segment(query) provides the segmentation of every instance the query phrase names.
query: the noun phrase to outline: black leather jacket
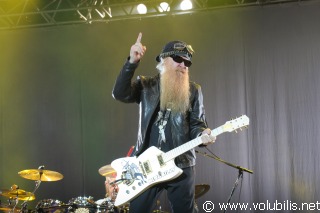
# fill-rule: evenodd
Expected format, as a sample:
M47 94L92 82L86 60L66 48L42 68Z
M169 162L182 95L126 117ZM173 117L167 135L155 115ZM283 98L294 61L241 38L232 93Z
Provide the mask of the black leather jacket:
M159 102L159 97L160 93L159 86L160 79L159 75L152 77L138 76L137 80L132 80L135 70L139 64L132 64L127 61L124 65L116 80L113 90L113 97L117 100L127 103L138 103L140 108L140 118L137 143L136 144L135 149L132 155L138 156L148 147L144 147L145 143L146 133L150 124L151 118ZM200 86L193 82L190 82L190 89L191 93L190 100L190 108L187 113L173 114L170 116L172 137L175 148L195 138L201 134L203 130L207 128L204 113L203 98ZM194 149L192 149L174 159L176 164L179 168L184 168L195 165L195 158L196 158Z

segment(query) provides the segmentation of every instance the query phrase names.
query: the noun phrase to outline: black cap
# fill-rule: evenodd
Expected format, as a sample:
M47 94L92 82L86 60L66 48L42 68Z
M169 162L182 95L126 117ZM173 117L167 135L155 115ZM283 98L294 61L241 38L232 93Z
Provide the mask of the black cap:
M163 49L161 53L161 54L156 57L156 61L160 62L160 58L165 58L173 55L182 56L191 61L192 56L194 52L194 51L191 46L182 41L178 41L172 41L166 44Z

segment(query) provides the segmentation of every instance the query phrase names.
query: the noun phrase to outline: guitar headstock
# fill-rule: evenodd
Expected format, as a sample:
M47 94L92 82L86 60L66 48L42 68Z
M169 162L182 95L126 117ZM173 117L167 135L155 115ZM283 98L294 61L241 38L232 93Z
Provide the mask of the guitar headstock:
M230 132L235 131L238 129L242 130L243 127L247 127L249 124L249 118L245 115L243 115L240 117L226 122L223 126L224 131Z

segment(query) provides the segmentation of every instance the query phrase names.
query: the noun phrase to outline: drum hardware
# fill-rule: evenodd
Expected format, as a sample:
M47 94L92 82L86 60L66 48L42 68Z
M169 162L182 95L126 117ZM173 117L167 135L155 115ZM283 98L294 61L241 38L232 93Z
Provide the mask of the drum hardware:
M55 199L46 199L39 201L36 206L36 211L40 213L62 213L67 212L67 211L70 206L64 203L59 200Z
M39 201L36 207L35 212L40 213L112 213L116 212L123 213L128 213L129 211L128 206L119 207L115 207L110 197L94 201L92 196L80 196L75 198L70 199L66 204L58 200L52 199L46 199Z
M210 187L210 185L206 184L198 184L200 185L196 185L195 188L195 199L197 199L202 196L209 191Z
M21 212L21 209L17 207L16 207L14 211L13 210L13 206L7 205L0 205L0 212L8 212L6 213L13 212Z
M9 212L13 212L17 211L18 208L17 207L19 200L23 200L24 202L20 211L20 212L24 212L26 211L27 201L30 201L35 199L34 193L28 192L24 191L26 190L19 189L19 185L18 187L16 184L12 185L10 190L6 190L6 189L0 191L1 192L0 195L10 198L8 199L10 209Z
M68 205L70 206L68 210L70 211L68 212L81 213L89 213L96 212L97 205L96 204L91 196L87 197L85 196L83 197L79 196L81 197L71 198L73 199L69 200Z
M24 170L17 173L22 177L26 179L38 181L57 181L62 179L63 177L63 175L57 172L48 170L44 170L44 166L41 166L37 169L32 169Z
M10 197L8 198L12 200L18 199L16 200L24 200L22 201L28 200L30 201L35 199L35 195L34 194L30 192L26 192L25 190L19 189L13 189L9 190L3 189L5 190L1 190L1 195L6 197Z
M114 204L111 198L109 197L108 197L98 200L95 202L96 206L97 212L105 212L109 213L110 211L110 213L114 212L114 208L115 208Z
M37 189L38 189L42 181L54 181L61 180L63 177L63 175L57 172L46 170L44 170L45 166L41 165L43 166L39 166L38 169L32 169L24 170L17 173L22 177L26 179L33 180L35 181L35 187L32 193L35 193ZM27 205L26 202L30 200L28 199L22 203L22 207L23 206L26 208Z
M9 203L8 205L2 204L1 199L0 202L0 212L11 212L13 210L14 206L12 204L10 199L9 198ZM15 208L15 209L18 213L20 210L20 208ZM2 193L1 189L0 192L1 193Z
M18 172L19 175L23 178L30 180L34 180L35 182L35 187L32 193L33 195L39 187L42 181L57 181L62 179L63 177L63 175L57 172L48 170L45 170L45 166L41 165L43 166L39 166L38 169L29 169ZM24 212L27 208L27 202L31 200L31 197L27 198L29 199L23 200L25 201L21 204L22 206L22 210L20 211Z

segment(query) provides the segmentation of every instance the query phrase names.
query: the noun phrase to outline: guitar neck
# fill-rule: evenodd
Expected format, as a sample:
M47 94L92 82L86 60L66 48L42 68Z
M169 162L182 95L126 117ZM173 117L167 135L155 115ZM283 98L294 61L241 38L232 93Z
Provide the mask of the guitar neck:
M188 151L198 146L203 143L201 136L198 137L186 143L171 150L163 154L163 158L164 162L167 162ZM216 128L210 131L212 136L217 136L225 132L223 126L223 125L221 126Z

